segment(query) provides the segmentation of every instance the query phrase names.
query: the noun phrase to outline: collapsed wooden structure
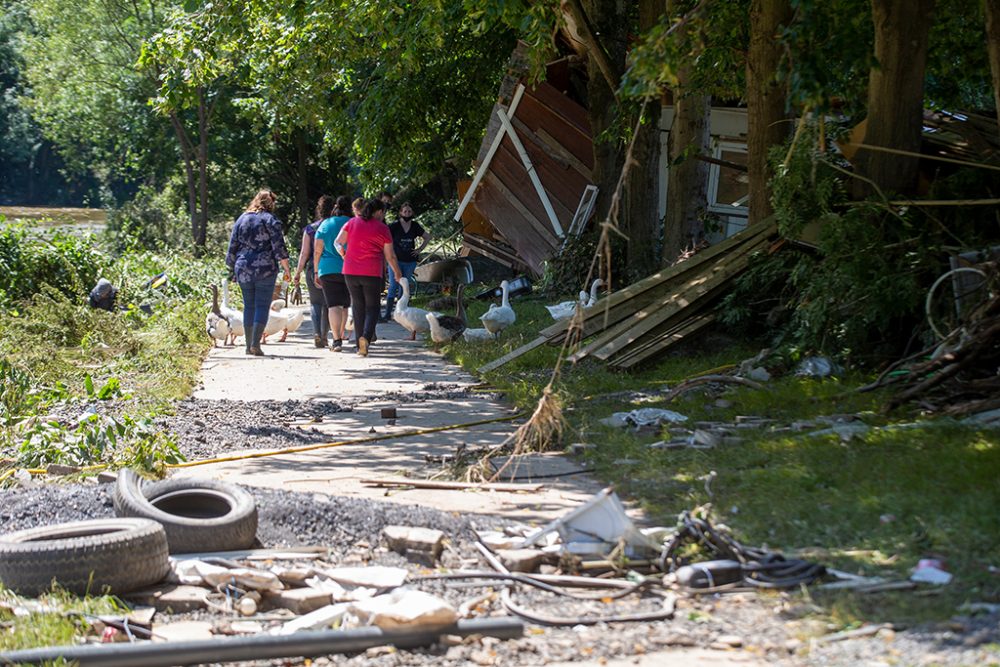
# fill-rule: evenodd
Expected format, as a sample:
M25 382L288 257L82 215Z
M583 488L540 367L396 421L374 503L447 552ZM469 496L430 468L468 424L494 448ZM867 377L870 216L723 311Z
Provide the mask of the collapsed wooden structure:
M562 345L568 341L579 346L568 358L574 362L589 358L598 359L617 369L631 369L667 350L673 345L702 330L715 320L713 307L735 278L747 268L752 255L768 249L777 231L775 223L765 222L754 226L687 259L607 296L569 320L556 323L540 332L537 338L502 357L480 368L480 373L492 370L544 344Z
M473 181L459 186L462 199L454 218L463 224L463 239L467 250L482 254L512 268L537 276L542 274L545 261L558 254L568 238L579 234L593 213L597 190L592 181L593 157L593 140L586 109L566 92L571 87L568 63L563 59L549 64L545 81L530 85L526 76L508 75L505 79L482 144Z

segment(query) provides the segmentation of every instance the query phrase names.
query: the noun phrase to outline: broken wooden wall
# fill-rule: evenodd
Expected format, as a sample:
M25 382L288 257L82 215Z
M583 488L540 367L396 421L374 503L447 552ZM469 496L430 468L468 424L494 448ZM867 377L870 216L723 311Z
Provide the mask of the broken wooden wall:
M551 84L545 82L525 88L509 121L524 149L561 228L556 229L513 141L507 133L487 165L472 199L472 204L495 228L532 274L541 275L544 262L558 252L584 192L592 182L591 171L593 167L592 139L585 109ZM489 147L503 130L503 123L491 123L482 146ZM482 239L474 239L470 246L479 246Z

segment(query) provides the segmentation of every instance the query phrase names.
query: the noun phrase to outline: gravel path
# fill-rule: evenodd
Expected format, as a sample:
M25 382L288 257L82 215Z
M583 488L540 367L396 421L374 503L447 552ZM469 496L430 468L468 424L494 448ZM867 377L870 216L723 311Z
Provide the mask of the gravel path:
M325 400L252 401L188 399L175 404L175 414L157 419L164 430L173 435L182 453L190 460L206 458L230 452L251 449L276 449L317 443L329 439L311 424L322 424L338 413L350 412L354 409L350 403Z

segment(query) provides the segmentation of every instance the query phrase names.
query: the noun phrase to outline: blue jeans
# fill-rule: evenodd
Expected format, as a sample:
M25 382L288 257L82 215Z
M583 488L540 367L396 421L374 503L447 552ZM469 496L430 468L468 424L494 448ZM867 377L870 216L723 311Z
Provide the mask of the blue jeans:
M387 298L387 303L394 302L401 293L402 288L398 283L391 267L389 267L388 272L389 284ZM404 279L410 279L414 274L417 266L417 262L398 262Z
M329 322L326 303L322 289L316 287L314 281L315 273L311 270L307 270L306 275L306 279L309 295L311 307L311 318L313 326L314 335L318 336L325 340L329 331Z
M239 282L243 298L245 338L247 349L260 346L260 342L269 317L270 307L277 275L276 274L250 282Z

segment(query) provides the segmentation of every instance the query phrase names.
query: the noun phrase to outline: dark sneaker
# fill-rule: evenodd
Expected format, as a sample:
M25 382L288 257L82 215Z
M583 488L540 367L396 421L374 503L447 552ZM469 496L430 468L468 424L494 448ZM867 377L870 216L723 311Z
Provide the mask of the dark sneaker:
M335 339L332 346L331 350L334 352L342 352L342 339Z
M260 347L252 347L249 352L252 356L266 356Z

